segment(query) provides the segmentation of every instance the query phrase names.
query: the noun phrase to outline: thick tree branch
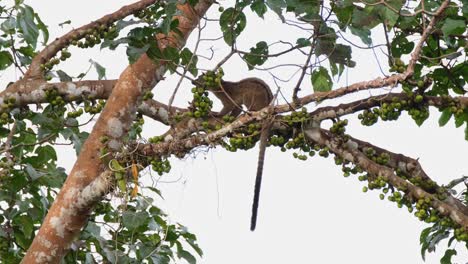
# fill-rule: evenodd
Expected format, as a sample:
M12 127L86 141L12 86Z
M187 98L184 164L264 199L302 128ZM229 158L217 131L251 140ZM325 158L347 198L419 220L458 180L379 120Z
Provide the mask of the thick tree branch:
M70 44L72 40L83 38L93 30L98 28L102 25L107 26L111 24L151 5L157 2L159 0L142 0L135 3L122 7L118 10L86 25L73 30L62 36L56 39L45 47L40 53L35 56L30 65L28 70L25 74L24 79L42 79L41 75L42 71L40 65L46 62L56 55L58 51Z
M426 174L418 160L409 157L402 154L395 153L385 149L376 146L364 141L351 137L349 137L352 142L358 143L358 148L361 153L366 153L366 150L371 149L375 151L375 155L378 156L382 154L386 154L389 158L385 166L392 168L395 171L400 171L406 175L407 175L408 179L413 179L417 181L425 182L425 185L419 186L429 193L434 194L444 192L448 197L443 201L455 207L459 210L464 214L468 216L468 207L464 205L457 199L452 196L444 189L439 186Z
M449 216L453 221L461 226L466 230L468 229L468 215L464 213L467 210L460 210L450 202L454 201L450 198L448 202L440 200L433 194L427 192L423 189L396 175L393 168L378 164L369 159L366 155L359 150L357 142L351 140L344 143L342 139L335 137L329 132L325 130L318 130L314 128L304 130L304 132L308 139L321 145L326 146L334 153L340 157L359 166L369 173L374 175L383 177L388 183L402 191L414 200L429 198L431 207L437 210L440 215L445 216Z
M0 93L0 104L11 98L15 98L14 107L22 107L31 104L36 104L47 103L46 96L46 91L48 90L57 89L59 95L63 97L63 100L67 102L80 101L88 97L96 99L107 99L111 93L117 81L118 80L95 80L71 82L48 83L41 80L33 80L18 82L17 85L8 87L8 88Z
M77 102L86 100L90 98L95 99L108 99L118 80L94 80L71 82L48 83L41 80L32 80L18 83L13 89L8 89L0 93L0 106L9 99L14 98L13 107L23 107L30 104L36 104L47 103L46 92L48 90L56 89L59 94L65 102ZM145 100L138 106L138 112L164 124L169 126L169 117L168 113L169 109L165 104L154 100ZM170 111L173 113L188 111L186 109L171 107Z
M309 115L313 120L318 121L342 117L346 115L352 114L363 110L367 110L376 107L381 106L385 103L390 104L394 102L400 102L403 108L413 104L414 97L410 96L405 93L390 93L382 95L373 96L359 100L335 106L329 106L321 107L310 113ZM453 97L447 96L443 97L431 96L423 96L423 100L421 103L440 108L450 107L451 103L464 108L468 107L468 97L458 96L460 97ZM406 101L406 105L402 105L401 101Z

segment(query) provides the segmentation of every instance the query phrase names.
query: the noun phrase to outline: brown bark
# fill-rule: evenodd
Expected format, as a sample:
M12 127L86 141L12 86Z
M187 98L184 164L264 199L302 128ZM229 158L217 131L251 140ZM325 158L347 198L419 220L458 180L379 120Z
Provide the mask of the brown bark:
M100 161L100 149L106 147L112 151L118 151L135 115L138 106L145 91L152 88L162 77L165 71L165 62L154 62L144 54L135 63L129 66L123 71L112 92L104 109L84 145L72 170L45 219L39 231L21 263L58 263L66 253L70 244L84 226L93 204L83 204L82 194L84 189L92 184L94 186L96 181L105 183L99 175L105 174L106 165ZM200 16L204 14L211 5L209 1L201 1L193 8L186 4L177 6L181 13L177 18L179 22L178 30L183 33L181 37L172 32L167 35L158 35L157 39L161 49L171 46L179 48L183 46L190 33L199 22ZM100 141L103 136L110 138L106 146Z

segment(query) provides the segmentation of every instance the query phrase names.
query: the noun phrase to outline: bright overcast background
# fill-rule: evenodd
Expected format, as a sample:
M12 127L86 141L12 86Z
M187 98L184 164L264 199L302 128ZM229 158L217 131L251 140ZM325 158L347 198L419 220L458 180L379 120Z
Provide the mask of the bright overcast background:
M425 262L420 257L419 234L428 225L420 222L404 208L399 210L394 203L379 200L377 192L361 193L362 185L355 177L343 178L340 167L335 165L331 156L327 159L316 157L305 162L294 159L291 152L284 153L272 148L267 149L257 229L254 233L249 231L251 207L258 148L246 152L230 153L218 147L197 151L183 160L173 160L171 172L158 180L157 187L162 190L165 200L158 200L158 205L169 213L171 221L181 223L198 236L199 243L205 254L200 263L218 264L243 263L351 263L369 264L421 263L438 263L447 242L445 240L436 253L427 254ZM348 132L353 136L394 152L417 158L429 176L441 184L446 184L452 179L467 175L468 142L464 140L463 128L455 129L453 121L441 129L437 126L438 110L431 110L431 117L420 128L405 114L396 122L380 122L371 127L362 127L356 117L349 117ZM134 1L106 1L92 0L68 1L48 0L34 1L25 1L36 10L47 25L52 39ZM263 21L246 8L247 28L239 37L240 48L246 50L262 39L270 43L280 40L296 41L301 31L281 23L277 16L269 12ZM124 49L120 48L113 52L96 48L85 50L70 47L73 57L61 64L62 69L74 76L87 70L91 58L107 68L107 78L115 79L128 64ZM346 71L334 87L382 76L373 50L353 50L353 57L358 67ZM275 88L271 75L264 71L248 71L246 65L236 56L224 66L225 80L236 80L253 76L261 78ZM200 68L211 69L229 50L222 40L214 43L206 41L201 43L198 52L209 57L214 50L212 61L200 58ZM155 99L166 102L180 77L166 75L167 79L154 89ZM69 172L74 163L75 153L73 149L60 148L59 163ZM183 82L176 100L176 106L186 107L190 97L190 82ZM162 134L168 128L148 120L144 128L144 137ZM218 22L212 22L203 31L203 38L220 37ZM273 63L302 64L305 58L296 54L277 59ZM468 254L459 242L454 263L467 264ZM298 69L293 67L283 67L270 73L286 79ZM1 75L1 85L16 80L17 74L11 71ZM279 84L288 96L300 74L295 74L292 82ZM302 96L313 91L307 77L303 86ZM220 15L214 5L207 16L213 18ZM197 36L193 33L187 46L193 48ZM376 55L385 64L386 59L377 48ZM60 28L58 24L68 20L73 22ZM366 91L364 95L378 94L378 91ZM356 37L349 40L364 46ZM90 73L88 79L96 79L96 74ZM147 174L145 184L152 184ZM220 104L216 102L215 109L219 110ZM218 1L226 6L226 1Z

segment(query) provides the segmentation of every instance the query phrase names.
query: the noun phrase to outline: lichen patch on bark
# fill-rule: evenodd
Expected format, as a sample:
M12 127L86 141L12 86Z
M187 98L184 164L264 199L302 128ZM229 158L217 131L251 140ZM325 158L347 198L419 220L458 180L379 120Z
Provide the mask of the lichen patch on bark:
M85 92L89 92L90 94L91 90L90 87L89 87L85 85L78 87L77 88L76 84L70 82L68 83L67 84L67 88L70 94L75 96L79 96L85 93Z
M52 260L52 256L51 255L46 253L42 251L38 252L34 252L33 255L34 253L36 263L48 263Z
M123 135L123 131L124 131L122 122L117 118L114 117L109 119L107 124L108 128L108 132L107 130L108 135L114 138L119 138Z
M86 176L86 174L82 171L76 171L75 173L75 177L78 178L85 178Z
M42 89L39 89L32 91L30 94L33 100L38 100L39 102L39 99L45 97L45 91Z
M62 238L66 237L65 236L65 232L67 228L68 222L72 217L72 216L76 214L75 207L71 206L67 207L64 207L60 208L60 212L59 216L55 216L51 217L50 222L51 227L56 231L56 235Z
M50 218L50 224L52 228L56 231L57 236L64 238L65 232L65 228L60 217L54 216Z
M49 248L52 246L52 245L51 241L47 240L45 237L41 236L39 238L38 236L39 243L41 243L44 247Z

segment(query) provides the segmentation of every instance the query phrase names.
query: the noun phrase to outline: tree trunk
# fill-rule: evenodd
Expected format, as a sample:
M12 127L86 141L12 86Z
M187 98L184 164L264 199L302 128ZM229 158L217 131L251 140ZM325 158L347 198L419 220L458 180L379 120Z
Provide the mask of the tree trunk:
M92 131L85 143L72 170L62 188L55 201L52 205L39 231L21 263L60 263L73 239L77 237L84 226L94 204L99 201L102 196L108 189L110 172L106 170L108 165L100 160L101 150L104 146L111 151L117 151L121 148L123 139L126 135L137 111L137 107L141 101L142 94L151 89L163 76L166 69L165 62L154 62L144 54L133 64L128 66L122 73ZM213 2L202 0L193 8L188 4L178 5L181 14L173 18L179 20L178 28L182 34L182 38L172 32L167 35L157 35L156 39L161 50L169 46L181 48L195 26L199 23L200 17L204 15ZM102 143L102 137L108 138L106 144Z

